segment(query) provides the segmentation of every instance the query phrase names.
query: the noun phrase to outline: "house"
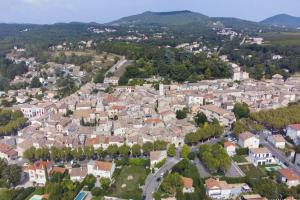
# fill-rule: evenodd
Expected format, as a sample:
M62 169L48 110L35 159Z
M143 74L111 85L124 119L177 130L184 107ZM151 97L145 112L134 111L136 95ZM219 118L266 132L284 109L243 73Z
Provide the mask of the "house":
M52 171L52 166L53 166L51 162L39 160L40 161L36 161L33 165L29 165L28 167L29 179L31 182L34 182L38 184L45 185L45 184L47 180L48 174L49 176L51 169Z
M253 134L249 132L244 132L239 135L239 137L238 144L243 148L258 148L259 146L259 138Z
M18 155L18 152L16 150L15 151L13 147L7 144L1 143L0 144L0 158L5 159L8 161L10 160L14 160L17 159Z
M229 156L233 156L236 155L236 145L233 143L229 141L225 141L227 142L224 142L224 148Z
M215 199L227 199L231 198L233 199L238 196L242 193L247 192L249 192L250 189L248 185L244 183L233 184L229 184L225 181L220 181L217 179L210 178L206 180L205 181L205 185L206 193L210 198Z
M182 177L183 183L183 193L193 193L195 190L193 186L193 179L185 177Z
M153 167L158 163L162 161L167 158L167 152L165 151L151 151L150 154L150 163L151 167Z
M292 171L288 168L283 168L279 170L278 171L277 180L281 183L285 183L289 188L295 186L299 185L300 181L300 176L297 175Z
M249 158L250 160L255 166L262 165L270 164L275 163L275 159L272 157L272 153L267 148L263 147L264 148L250 148L249 151Z
M109 162L97 161L91 160L87 165L88 174L91 174L98 177L112 178L113 173L115 169L115 163L113 162Z
M268 136L268 142L269 140L271 144L272 143L276 148L283 149L285 148L285 140L283 136L279 134L275 135Z
M88 174L87 167L79 167L77 168L73 168L69 169L70 179L74 182L79 181L77 182L82 182L87 175Z
M300 134L300 124L291 124L293 125L289 125L287 128L287 131L286 135L290 137L296 145L299 145L300 143L300 138L299 140Z

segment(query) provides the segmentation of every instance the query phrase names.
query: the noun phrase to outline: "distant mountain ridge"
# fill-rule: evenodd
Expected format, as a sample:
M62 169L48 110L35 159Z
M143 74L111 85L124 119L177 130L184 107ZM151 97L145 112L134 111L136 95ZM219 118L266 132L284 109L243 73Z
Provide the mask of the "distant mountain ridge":
M297 17L286 14L279 14L266 19L260 22L261 23L267 25L277 26L284 27L291 27L296 28L300 27L300 17Z
M121 18L121 19L111 22L108 24L127 25L141 25L141 24L145 25L150 24L171 25L184 25L194 23L200 23L204 24L209 23L209 17L202 14L186 10L181 11L161 12L153 12L149 11L139 14Z

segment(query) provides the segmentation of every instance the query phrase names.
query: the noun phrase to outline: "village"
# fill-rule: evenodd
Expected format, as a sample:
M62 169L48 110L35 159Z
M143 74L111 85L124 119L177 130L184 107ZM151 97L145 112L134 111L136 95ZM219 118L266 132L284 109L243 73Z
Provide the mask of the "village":
M85 150L89 148L106 150L114 146L121 147L125 145L131 148L136 145L142 147L147 143L163 142L167 145L158 150L149 152L150 168L156 169L152 178L155 184L151 187L151 180L145 183L149 190L144 197L148 200L148 192L157 189L160 179L156 181L159 172L170 162L174 165L180 161L180 155L177 159L168 158L167 148L171 143L179 152L185 145L185 136L190 133L196 132L198 128L194 122L194 117L199 113L204 113L209 121L217 120L226 130L220 138L225 138L224 147L228 155L234 157L239 148L248 148L249 152L244 157L243 162L252 166L270 165L267 170L278 170L278 181L286 184L290 187L300 184L300 157L295 152L286 158L279 149L284 149L287 142L281 134L273 135L267 130L260 134L247 132L242 133L236 138L231 135L231 128L236 119L233 109L236 102L243 102L247 104L252 112L283 107L300 100L300 77L293 76L285 80L278 73L270 79L259 81L250 79L248 73L243 71L238 65L228 62L225 57L220 57L233 68L233 79L226 79L206 80L195 83L175 83L167 84L159 83L156 88L154 82L160 80L155 77L149 82L142 85L128 86L118 86L118 77L112 76L106 76L103 83L95 83L89 82L80 87L75 93L60 99L56 98L57 92L53 84L57 81L53 75L58 69L72 77L79 85L86 72L74 65L64 65L48 62L49 68L43 68L45 76L38 79L48 89L44 92L39 88L30 88L0 92L6 101L14 99L13 110L20 110L28 120L28 125L18 131L16 136L5 136L0 141L0 157L10 162L23 166L24 186L45 185L48 177L55 172L64 174L68 169L71 181L83 181L88 174L112 180L118 158L98 160L90 159L78 163L80 167L75 167L76 160L59 165L53 161L38 160L31 164L24 158L24 153L31 148L39 149L66 148L72 150L81 148ZM265 199L256 194L246 194L252 189L245 183L229 184L216 178L210 178L205 181L206 191L208 196L214 199L225 199L238 196L245 193L242 199ZM41 73L37 68L38 64L33 58L28 59L24 58L13 62L25 62L29 67L29 72L21 77L16 77L11 84L16 84L20 81L30 83L31 79ZM300 124L292 124L287 127L287 136L293 140L294 144L299 144L300 130ZM193 180L184 176L184 192L193 192ZM239 165L238 161L232 161L234 166L238 168L237 177L245 176L244 165ZM178 111L186 111L187 116L182 119L178 117ZM122 60L111 68L122 64ZM35 98L38 94L42 94L41 98ZM159 162L163 162L161 166L157 167Z

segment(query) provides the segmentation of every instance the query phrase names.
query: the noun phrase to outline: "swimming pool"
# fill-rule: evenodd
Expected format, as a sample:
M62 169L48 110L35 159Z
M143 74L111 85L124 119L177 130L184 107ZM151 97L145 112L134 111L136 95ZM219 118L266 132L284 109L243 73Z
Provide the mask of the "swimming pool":
M87 195L87 193L82 191L80 192L79 192L77 196L76 196L74 200L84 200Z
M31 197L30 200L42 200L43 199L42 195L35 195Z

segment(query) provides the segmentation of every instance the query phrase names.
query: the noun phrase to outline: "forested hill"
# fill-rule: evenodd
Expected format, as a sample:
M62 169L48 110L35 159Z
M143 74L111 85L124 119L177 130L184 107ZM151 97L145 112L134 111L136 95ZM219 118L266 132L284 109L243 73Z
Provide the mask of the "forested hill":
M290 15L284 14L279 14L261 21L262 24L270 25L274 26L287 27L297 28L300 27L300 17L295 17Z
M196 12L188 11L184 11L162 12L152 12L148 11L141 14L125 17L110 23L108 24L125 25L143 25L150 24L171 25L185 25L195 23L208 24L211 22L209 17Z

